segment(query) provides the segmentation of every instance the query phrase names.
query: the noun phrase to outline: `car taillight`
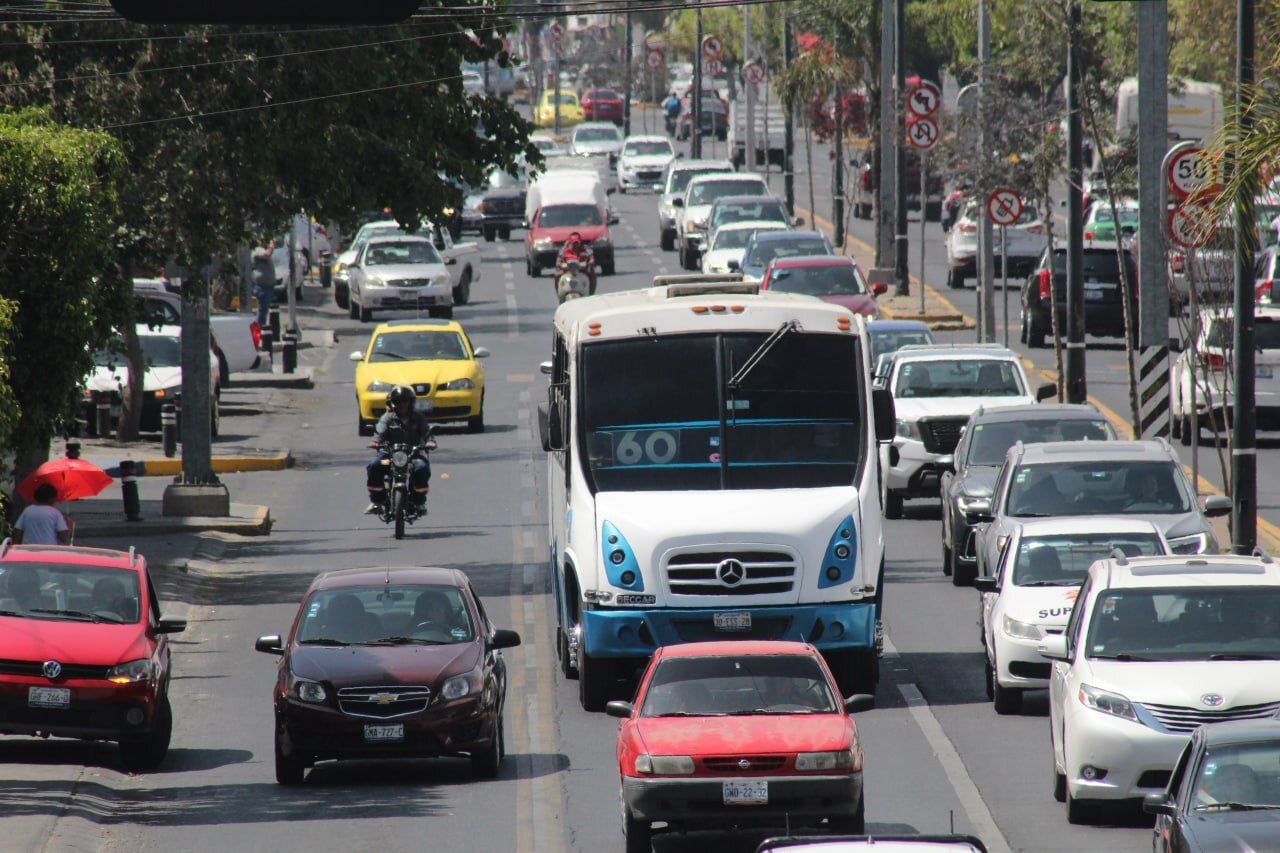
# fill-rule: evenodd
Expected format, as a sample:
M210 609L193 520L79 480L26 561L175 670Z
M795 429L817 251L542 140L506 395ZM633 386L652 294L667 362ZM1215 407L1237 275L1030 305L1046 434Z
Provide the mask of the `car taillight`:
M1219 371L1225 370L1225 356L1219 353L1207 352L1204 356L1205 365L1208 370Z
M1038 273L1039 283L1039 295L1042 300L1047 300L1052 298L1052 275L1048 269L1043 269Z
M1256 289L1256 301L1265 304L1271 304L1272 298L1274 280L1267 280L1258 285Z
M970 234L976 233L977 229L976 224L970 223L961 223L958 227L958 229L961 233Z
M261 326L257 321L252 322L250 327L254 350L257 350L261 348Z

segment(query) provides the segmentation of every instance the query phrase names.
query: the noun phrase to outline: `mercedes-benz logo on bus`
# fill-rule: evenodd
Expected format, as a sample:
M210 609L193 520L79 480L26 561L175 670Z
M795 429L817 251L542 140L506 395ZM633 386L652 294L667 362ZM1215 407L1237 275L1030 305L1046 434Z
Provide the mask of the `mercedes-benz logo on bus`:
M716 577L724 586L735 586L741 582L746 577L746 570L742 563L735 559L725 559L718 564L716 571Z
M51 680L57 679L62 673L62 665L56 660L49 660L43 663L42 668L43 675L47 678Z

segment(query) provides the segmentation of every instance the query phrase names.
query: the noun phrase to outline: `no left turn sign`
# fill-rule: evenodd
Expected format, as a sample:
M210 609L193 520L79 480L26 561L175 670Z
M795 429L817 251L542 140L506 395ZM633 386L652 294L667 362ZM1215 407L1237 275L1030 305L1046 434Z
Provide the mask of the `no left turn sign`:
M1023 206L1022 200L1016 191L1006 188L1001 188L992 192L988 198L987 209L988 216L995 225L1005 227L1016 224L1021 215Z
M922 81L910 90L907 97L907 106L910 113L918 118L926 118L935 114L939 108L941 100L940 90L932 82Z
M921 150L929 150L936 144L940 135L939 127L934 119L925 117L918 117L909 122L906 129L909 143L914 147Z

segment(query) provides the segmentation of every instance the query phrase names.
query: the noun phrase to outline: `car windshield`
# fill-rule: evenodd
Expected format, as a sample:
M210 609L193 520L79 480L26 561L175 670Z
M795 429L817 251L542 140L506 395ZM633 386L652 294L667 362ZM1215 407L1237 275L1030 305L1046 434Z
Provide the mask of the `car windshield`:
M716 180L712 179L695 183L689 190L690 196L689 205L709 205L719 198L730 195L764 195L766 190L763 182L747 180Z
M1063 441L1097 441L1114 440L1117 436L1106 418L1087 419L1077 418L1063 419L1037 418L1029 416L1019 420L1007 420L973 424L965 465L971 466L1000 466L1009 448L1020 441L1026 444Z
M764 268L774 259L812 255L827 255L832 254L824 239L818 235L798 235L789 235L787 240L768 240L757 244L750 249L746 262L748 266Z
M538 226L544 228L595 226L602 224L601 211L594 205L554 205L542 209L538 218Z
M1152 556L1166 553L1156 532L1143 533L1133 532L1100 534L1078 533L1055 535L1024 536L1020 541L1013 568L1012 583L1017 586L1081 586L1088 568L1096 561L1109 558L1117 549L1127 557Z
M576 105L578 102L576 94L566 92L561 92L557 98L556 94L552 92L548 92L544 97L545 103L552 104L559 103L562 105Z
M627 142L623 151L624 155L633 156L662 155L669 155L674 153L670 143L664 140L645 140Z
M405 643L418 643L426 645L465 643L474 640L475 633L470 612L460 589L453 586L426 584L379 584L366 587L341 587L316 591L303 603L303 615L294 640L302 645L359 645Z
M1173 461L1103 460L1085 459L1069 462L1022 465L1014 471L1007 501L1007 513L1015 517L1051 517L1108 514L1183 514L1191 512L1194 506L1181 473Z
M595 489L607 491L687 490L791 488L850 485L860 467L863 423L856 337L801 332L784 334L733 390L728 383L770 335L759 333L681 335L604 342L583 346L583 392L580 396L586 441L584 460Z
M615 142L620 139L620 133L616 128L610 127L584 127L578 129L575 133L573 138L575 142L583 142L604 141Z
M857 268L850 263L836 266L797 266L774 271L769 286L769 290L815 296L841 296L865 294L867 290L865 282Z
M380 334L374 339L368 361L375 362L416 360L467 360L468 353L460 334L454 331L400 331Z
M878 359L880 355L895 352L901 347L911 345L932 344L936 341L928 329L912 330L879 330L873 329L869 331L873 361Z
M1092 612L1085 649L1089 658L1180 660L1280 659L1280 588L1237 586L1216 587L1196 585L1183 587L1106 589L1098 596Z
M401 265L442 264L443 262L434 246L425 241L407 241L400 243L379 243L370 245L366 252L364 262L366 266Z
M772 221L786 223L788 219L784 208L781 202L770 200L763 200L758 202L744 203L732 203L717 205L711 218L711 227L716 228L730 222L757 221Z
M608 89L595 89L587 92L586 97L597 100L617 100L619 97L615 91Z
M1127 224L1137 224L1139 217L1139 210L1135 208L1120 207L1117 211L1119 222ZM1112 213L1109 205L1100 204L1094 217L1095 222L1111 223L1113 221L1112 217Z
M1093 279L1112 282L1120 282L1119 266L1115 250L1085 250L1083 257L1083 268L1082 275L1086 281ZM1066 251L1055 251L1055 275L1066 276ZM1131 261L1126 264L1131 275L1136 275L1136 270Z
M167 368L181 367L181 345L179 336L157 335L140 335L139 340L144 360L148 367Z
M1017 364L1009 360L985 359L911 361L902 364L897 375L894 393L895 398L980 397L1020 396L1025 393Z
M729 250L740 250L744 249L752 236L757 233L755 228L733 228L731 229L722 229L716 232L712 247L712 251Z
M1224 350L1232 350L1234 346L1234 325L1233 318L1220 316L1212 319L1206 332L1206 346ZM1280 321L1269 317L1255 317L1254 329L1255 347L1261 350L1273 350L1280 349Z
M23 618L112 623L137 623L141 617L139 574L131 570L67 563L9 562L0 567L0 616Z
M706 169L686 168L673 170L670 174L666 193L674 195L683 195L690 182L696 177L707 174L711 174L725 170L711 167Z
M1214 811L1250 806L1257 808L1280 809L1280 738L1267 741L1213 745L1207 748L1204 760L1200 765L1194 788L1193 807L1196 811Z
M672 657L662 660L655 669L647 688L641 711L643 717L748 715L753 714L833 714L838 710L831 690L817 661L808 655L751 655L704 657Z

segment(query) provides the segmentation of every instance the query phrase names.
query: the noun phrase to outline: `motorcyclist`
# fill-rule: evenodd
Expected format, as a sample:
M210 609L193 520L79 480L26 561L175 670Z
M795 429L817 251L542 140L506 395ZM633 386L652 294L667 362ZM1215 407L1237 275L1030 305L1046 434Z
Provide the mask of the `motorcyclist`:
M580 232L574 231L569 236L559 252L557 259L557 282L560 273L567 265L569 261L577 260L582 270L588 276L590 293L594 293L596 289L596 275L592 250L589 244L583 241Z
M425 451L435 450L436 442L430 436L430 427L425 414L415 408L416 396L410 386L398 385L388 392L386 410L375 426L375 438L371 445L376 451L376 457L367 467L367 486L371 501L366 514L376 514L386 501L383 460L389 457L391 445L406 444L412 447L423 447L424 451L414 456L410 463L411 498L420 508L425 504L430 476L430 467Z
M680 111L680 100L675 91L671 90L662 105L665 114L668 133L674 134Z

